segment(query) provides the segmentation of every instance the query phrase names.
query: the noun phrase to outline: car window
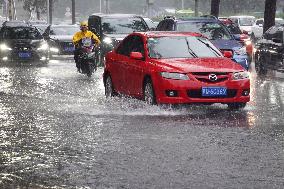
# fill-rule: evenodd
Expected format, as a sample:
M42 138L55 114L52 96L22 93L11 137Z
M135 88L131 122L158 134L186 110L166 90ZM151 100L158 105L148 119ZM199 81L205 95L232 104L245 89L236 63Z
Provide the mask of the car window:
M144 45L142 37L135 35L137 36L133 36L132 42L129 48L130 48L130 52L138 52L142 53L143 56L145 52L144 51Z
M241 17L243 18L239 18L239 25L242 26L252 26L254 24L255 20L254 18L246 17Z
M51 27L50 30L50 35L73 35L77 32L79 31L79 27L77 26L63 26L61 27Z
M2 30L2 32L1 37L7 39L42 39L42 35L40 33L36 28L30 27L8 27Z
M128 37L124 39L120 45L118 47L116 51L117 53L122 55L129 56L129 55L131 51L131 47L133 46L131 46L134 40L134 36L128 36Z
M268 40L272 40L273 36L276 32L277 31L277 27L273 26L267 30L264 34L264 36L263 34L264 39Z
M264 20L260 19L262 20L257 20L256 23L256 25L263 25L264 24Z
M102 21L102 27L103 33L110 34L114 34L118 33L121 34L128 34L134 32L134 31L139 32L145 32L147 29L147 27L145 23L141 18L131 17L129 18L103 18Z
M165 31L166 29L166 24L167 24L166 20L161 21L158 25L157 28L158 31Z
M207 39L198 37L192 37L179 36L175 37L161 37L149 38L147 41L147 48L149 53L149 57L158 59L163 58L182 58L205 57L220 57L221 55L220 51L210 42Z
M232 38L227 29L222 25L218 23L212 22L181 22L177 24L177 31L186 32L195 32L200 33L204 35L209 39L211 40L224 39L232 39Z

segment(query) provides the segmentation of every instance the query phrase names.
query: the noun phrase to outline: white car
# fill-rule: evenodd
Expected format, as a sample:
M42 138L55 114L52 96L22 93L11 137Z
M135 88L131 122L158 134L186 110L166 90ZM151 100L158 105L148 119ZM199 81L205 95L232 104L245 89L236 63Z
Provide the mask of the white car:
M229 19L230 19L237 24L242 31L243 33L247 33L247 34L251 35L252 31L252 27L255 22L255 17L253 16L241 15L243 16L230 16Z
M257 19L252 27L252 35L251 33L252 38L256 40L257 39L261 38L261 37L263 33L263 29L264 19L262 18L258 19ZM282 25L284 24L284 20L281 18L275 18L275 25Z

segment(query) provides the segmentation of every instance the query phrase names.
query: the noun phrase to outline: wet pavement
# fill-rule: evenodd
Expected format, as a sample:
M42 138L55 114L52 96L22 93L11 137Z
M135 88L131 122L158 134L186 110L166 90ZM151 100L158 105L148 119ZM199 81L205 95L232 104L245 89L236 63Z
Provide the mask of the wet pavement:
M104 98L104 89L102 81L102 69L98 70L92 78L77 73L73 62L59 61L53 61L45 66L0 66L0 188L6 189L15 188L74 188L79 189L107 188L111 189L122 188L178 188L284 188L284 78L282 73L269 73L267 78L257 78L253 71L252 76L251 101L244 110L236 111L229 111L226 105L168 107L150 106L139 100L122 97L108 99Z

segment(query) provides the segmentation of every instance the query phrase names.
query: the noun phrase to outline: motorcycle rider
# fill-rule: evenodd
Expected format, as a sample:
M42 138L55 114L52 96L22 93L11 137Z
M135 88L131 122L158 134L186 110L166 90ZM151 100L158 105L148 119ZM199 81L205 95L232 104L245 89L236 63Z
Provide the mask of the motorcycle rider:
M96 46L100 45L101 42L100 41L98 37L92 32L88 30L88 22L86 21L82 21L80 24L80 30L82 31L77 32L73 37L73 44L75 45L74 58L78 72L80 72L80 62L78 60L78 56L80 53L80 47L82 40L87 39L85 38L91 39Z

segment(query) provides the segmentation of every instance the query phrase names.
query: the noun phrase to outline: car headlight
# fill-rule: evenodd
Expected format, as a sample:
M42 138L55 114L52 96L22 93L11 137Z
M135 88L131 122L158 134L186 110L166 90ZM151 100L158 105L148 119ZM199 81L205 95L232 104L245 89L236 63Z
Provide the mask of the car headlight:
M250 76L249 72L245 71L241 71L243 72L237 72L233 73L233 80L237 80L248 79Z
M246 55L247 54L246 49L246 48L244 45L243 47L239 48L241 49L235 50L235 54L240 55Z
M60 52L59 51L59 49L55 47L50 47L50 51L56 53Z
M41 46L36 50L39 50L43 51L48 50L48 44L46 43L45 43L41 44Z
M112 44L112 39L109 37L105 37L103 40L104 43L108 44Z
M163 72L162 72L159 74L164 78L168 79L181 80L189 80L189 78L186 74L180 73Z
M0 50L3 51L9 51L13 49L9 47L5 44L0 44Z

